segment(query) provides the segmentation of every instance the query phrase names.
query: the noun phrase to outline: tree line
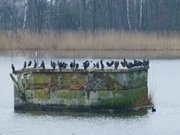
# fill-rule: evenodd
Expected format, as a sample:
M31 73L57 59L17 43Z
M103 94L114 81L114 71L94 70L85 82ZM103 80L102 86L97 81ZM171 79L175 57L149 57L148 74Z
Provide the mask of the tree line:
M66 30L81 31L112 30L135 31L146 31L167 32L172 31L178 32L180 29L180 0L0 0L0 30L11 30L15 31L20 30L24 30L42 33L41 32L45 31L62 31Z

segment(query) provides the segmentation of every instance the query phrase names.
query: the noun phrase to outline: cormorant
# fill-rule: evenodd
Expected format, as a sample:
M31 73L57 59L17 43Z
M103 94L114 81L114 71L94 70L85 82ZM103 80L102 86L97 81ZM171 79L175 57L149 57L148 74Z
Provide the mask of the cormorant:
M152 106L152 112L156 112L156 108L155 110L154 106Z
M24 65L23 67L25 70L26 66L26 62L24 62Z
M29 61L28 66L28 67L31 66L32 62L33 61Z
M43 69L44 71L45 67L45 64L43 60L42 61L40 67L44 68Z
M79 64L77 62L75 65L75 69L78 69L79 68Z
M149 60L145 60L144 58L143 63L145 67L149 67Z
M69 65L68 64L64 62L62 63L63 65L63 69L67 69L65 68Z
M110 61L112 62L106 62L106 64L109 68L110 67L114 64L114 61Z
M96 66L95 62L94 64L93 62L93 68L97 67Z
M56 63L51 61L51 66L53 69L54 70L55 69L57 64Z
M75 60L74 61L70 63L71 70L72 69L74 69L76 65Z
M63 63L58 61L57 64L59 69L62 69L63 67Z
M84 62L83 63L84 70L86 70L90 65L89 61L87 60Z
M13 64L11 65L12 71L13 74L15 72L15 68Z
M114 64L115 69L117 69L119 65L119 61L115 61Z
M137 61L137 65L139 66L143 66L144 65L143 62L139 61Z
M34 68L38 67L37 66L37 63L35 59L34 61Z
M96 68L100 69L99 68L99 62L95 62L97 63L93 63L93 67Z
M128 67L126 68L131 68L135 65L131 62L130 62L129 63L128 62L126 66Z
M98 63L97 61L96 66L99 70L99 62Z
M139 64L137 60L135 58L134 60L134 66L139 66Z
M102 58L100 61L101 66L101 70L104 70L104 66Z
M122 67L126 67L127 66L127 62L125 58L124 58L122 62L121 63Z

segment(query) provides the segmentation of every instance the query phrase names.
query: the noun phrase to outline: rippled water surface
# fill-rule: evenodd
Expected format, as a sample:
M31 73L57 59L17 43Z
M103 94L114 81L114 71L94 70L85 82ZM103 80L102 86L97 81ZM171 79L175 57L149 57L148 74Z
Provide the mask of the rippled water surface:
M0 91L0 135L40 135L121 135L143 135L141 134L150 135L179 135L180 133L180 86L180 60L150 60L150 66L148 82L149 91L153 96L154 103L157 110L154 114L149 110L146 112L131 113L129 114L125 113L117 114L102 114L80 113L63 113L57 114L53 113L15 113L13 109L13 85L9 75L11 71L10 64L14 63L17 68L21 68L24 60L28 60L27 58L15 57L12 58L0 56L0 82L1 86Z

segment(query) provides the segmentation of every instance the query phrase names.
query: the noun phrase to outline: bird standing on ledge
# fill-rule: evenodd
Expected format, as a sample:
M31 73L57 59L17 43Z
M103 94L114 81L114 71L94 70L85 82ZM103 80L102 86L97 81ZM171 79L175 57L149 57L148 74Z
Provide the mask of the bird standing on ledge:
M13 74L15 72L15 68L13 64L11 65L12 71Z
M26 67L26 62L25 60L23 68L25 69Z
M102 70L104 70L104 66L102 58L100 61L101 69Z
M28 67L31 66L32 62L33 61L29 61L28 66Z
M156 112L156 108L155 110L154 106L152 106L152 112Z

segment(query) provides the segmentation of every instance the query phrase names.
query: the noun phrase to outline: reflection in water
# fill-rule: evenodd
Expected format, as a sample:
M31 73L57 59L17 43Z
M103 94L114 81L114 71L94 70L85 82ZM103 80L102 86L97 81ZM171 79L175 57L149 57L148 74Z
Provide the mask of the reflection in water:
M120 118L124 118L137 117L144 116L148 114L148 109L146 110L133 111L119 112L101 112L97 113L93 112L71 112L73 111L66 112L68 111L64 112L53 112L37 111L26 112L22 111L16 111L16 113L21 114L26 114L34 116L48 116L46 115L51 116L64 116L77 118L77 117L81 118L82 117L86 118L103 117L107 117L116 118L114 117Z
M149 89L153 93L154 103L157 110L154 114L150 110L137 112L119 113L90 113L92 112L84 113L78 113L68 112L54 113L36 112L22 113L24 112L15 113L13 110L13 85L9 76L11 70L10 66L13 62L17 68L22 68L23 62L29 58L22 57L4 57L0 57L0 80L1 84L0 95L0 134L5 135L35 135L39 134L46 135L52 134L53 135L96 135L117 135L121 134L126 135L139 135L143 134L150 135L154 134L157 135L179 135L180 131L179 125L180 117L180 97L179 99L180 92L180 88L179 81L180 71L178 67L180 67L180 60L150 60L149 80L148 81ZM50 61L47 58L46 61Z

